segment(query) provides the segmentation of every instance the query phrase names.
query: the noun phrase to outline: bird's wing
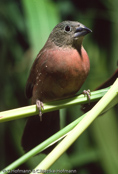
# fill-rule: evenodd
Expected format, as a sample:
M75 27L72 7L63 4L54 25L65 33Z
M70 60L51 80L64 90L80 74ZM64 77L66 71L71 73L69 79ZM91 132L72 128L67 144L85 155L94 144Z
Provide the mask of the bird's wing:
M31 98L32 97L33 89L36 83L36 81L37 73L38 73L42 70L39 68L43 67L40 65L44 64L42 63L45 62L46 57L47 59L48 54L46 53L45 46L39 53L36 58L32 66L28 79L26 85L25 93L27 98Z
M39 58L37 57L34 62L31 69L28 79L26 85L25 93L27 98L31 98L32 96L32 94L33 88L36 82L36 65Z

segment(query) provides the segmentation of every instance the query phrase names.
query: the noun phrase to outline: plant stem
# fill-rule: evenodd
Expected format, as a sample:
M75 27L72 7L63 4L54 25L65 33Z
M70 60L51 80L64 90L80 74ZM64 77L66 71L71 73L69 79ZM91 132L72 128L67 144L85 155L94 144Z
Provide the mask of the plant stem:
M13 120L26 117L35 115L39 113L38 109L37 109L36 105L30 105L32 106L21 107L23 108L14 109L7 111L0 112L0 122L4 122ZM73 97L64 99L63 100L55 101L47 103L44 103L44 110L42 110L42 113L48 112L61 109L67 107L77 104L83 104L88 102L87 99L87 97L84 97L83 93L82 95L77 95ZM104 89L96 91L95 91L91 93L91 102L94 101L98 100L108 91L109 87Z
M47 169L61 156L74 142L83 132L95 119L103 110L117 95L118 93L118 80L117 78L113 85L110 89L98 103L87 113L86 117L84 117L76 127L58 144L44 160L33 170L37 171L35 170L40 169L46 170Z
M62 137L74 128L82 119L83 118L84 118L86 114L84 114L84 115L80 117L65 127L61 130L57 132L57 133L53 135L49 138L43 142L39 145L34 148L21 157L11 164L1 171L0 174L4 174L7 173L8 170L12 170L16 168L25 162L30 158L34 156L45 149L47 145L48 146L51 142L52 143L61 137Z

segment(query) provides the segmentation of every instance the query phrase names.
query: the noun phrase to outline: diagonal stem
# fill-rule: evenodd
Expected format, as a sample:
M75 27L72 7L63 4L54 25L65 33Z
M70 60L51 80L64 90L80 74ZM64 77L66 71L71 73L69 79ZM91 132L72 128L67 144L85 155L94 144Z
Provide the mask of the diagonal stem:
M118 94L118 80L117 78L113 85L100 101L91 109L89 113L87 113L86 117L84 117L76 127L58 144L44 160L34 169L36 170L41 169L45 170L47 169L61 156L74 142L83 132L97 117L103 110Z

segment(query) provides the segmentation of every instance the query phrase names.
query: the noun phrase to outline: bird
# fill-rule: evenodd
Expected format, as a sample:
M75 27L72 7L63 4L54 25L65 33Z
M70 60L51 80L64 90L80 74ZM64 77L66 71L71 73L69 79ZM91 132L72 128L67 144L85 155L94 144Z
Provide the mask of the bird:
M25 152L27 152L36 146L55 133L60 129L60 125L59 112L58 110L43 114L42 122L39 116L41 116L41 107L43 107L43 103L66 98L72 96L78 92L86 79L88 75L90 68L90 63L89 58L87 53L82 45L83 39L85 35L92 32L91 30L81 23L77 21L63 21L55 26L48 38L44 46L40 51L37 56L31 68L29 76L26 85L26 94L27 98L31 99L31 104L36 104L39 108L39 115L32 116L28 120L25 127L22 138L22 146ZM48 154L54 147L54 145L46 149L43 153Z

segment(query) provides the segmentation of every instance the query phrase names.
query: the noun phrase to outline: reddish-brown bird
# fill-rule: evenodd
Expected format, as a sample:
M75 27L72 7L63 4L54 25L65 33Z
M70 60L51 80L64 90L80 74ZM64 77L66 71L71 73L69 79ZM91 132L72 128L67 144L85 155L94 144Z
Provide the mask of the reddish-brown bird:
M34 62L30 72L26 87L26 96L32 99L32 104L35 104L37 99L43 102L47 102L72 96L74 94L80 89L84 82L89 72L90 66L89 59L87 53L83 47L82 42L85 35L91 32L91 30L82 24L78 22L70 21L63 21L56 26L52 31L46 43L37 56ZM52 112L43 114L43 119L41 122L38 115L35 116L28 119L24 132L22 139L22 145L25 151L28 151L40 143L59 130L60 125L59 116L59 111L54 111ZM44 151L47 153L54 147L51 147Z

